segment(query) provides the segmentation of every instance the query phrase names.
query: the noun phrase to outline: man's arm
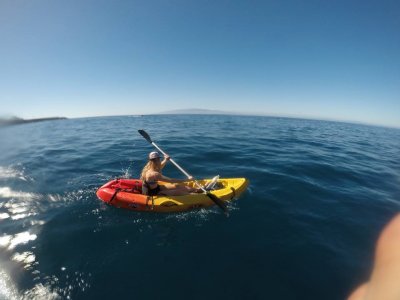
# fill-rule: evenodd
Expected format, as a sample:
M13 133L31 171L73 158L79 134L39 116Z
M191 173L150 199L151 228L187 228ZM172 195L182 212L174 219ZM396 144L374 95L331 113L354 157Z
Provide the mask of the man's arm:
M170 159L170 156L166 155L161 163L161 169L163 169L166 164Z

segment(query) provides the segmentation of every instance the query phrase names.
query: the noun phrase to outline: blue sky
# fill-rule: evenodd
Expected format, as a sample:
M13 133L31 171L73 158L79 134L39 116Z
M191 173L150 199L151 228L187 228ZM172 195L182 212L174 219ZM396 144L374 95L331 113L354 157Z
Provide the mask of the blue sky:
M400 1L150 1L107 1L1 0L0 5L0 114L13 114L26 118L54 116L80 117L87 116L154 113L172 109L201 108L233 111L237 112L353 121L400 127Z

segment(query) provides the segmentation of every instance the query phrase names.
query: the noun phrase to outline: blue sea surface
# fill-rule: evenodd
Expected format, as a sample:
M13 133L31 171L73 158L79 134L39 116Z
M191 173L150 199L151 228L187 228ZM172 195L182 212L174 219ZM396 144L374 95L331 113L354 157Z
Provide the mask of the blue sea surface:
M368 279L377 237L384 226L400 209L400 130L396 129L326 121L267 117L204 115L159 115L87 118L51 121L0 128L0 290L0 299L279 299L286 300L345 299L357 285ZM108 206L96 198L95 192L99 186L116 177L137 178L152 147L136 131L144 128L157 143L196 178L225 177L247 177L250 181L249 189L236 201L229 204L230 216L226 217L216 207L182 213L164 214L133 212ZM184 178L171 164L164 169L165 176Z

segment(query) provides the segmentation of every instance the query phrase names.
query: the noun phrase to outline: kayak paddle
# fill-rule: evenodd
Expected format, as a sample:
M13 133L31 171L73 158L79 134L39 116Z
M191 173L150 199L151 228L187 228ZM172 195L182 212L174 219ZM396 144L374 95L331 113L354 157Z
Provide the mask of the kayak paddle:
M195 184L219 207L226 213L224 214L228 214L226 203L224 202L216 196L208 191L195 179L194 180ZM165 156L168 155L153 141L152 141L148 133L142 129L137 131L151 144L157 149ZM190 175L181 167L171 158L170 157L170 162L176 166L186 177L190 178Z

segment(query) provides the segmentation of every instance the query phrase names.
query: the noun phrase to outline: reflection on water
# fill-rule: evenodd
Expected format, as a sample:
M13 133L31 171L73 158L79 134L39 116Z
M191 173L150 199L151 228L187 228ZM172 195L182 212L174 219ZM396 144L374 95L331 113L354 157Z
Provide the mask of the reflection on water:
M18 293L17 294L17 290L8 274L1 268L1 262L0 264L0 299L8 299L12 300L14 299L18 299L21 297L17 297Z
M5 227L14 230L20 229L16 232L0 232L0 258L8 260L8 267L0 266L0 286L2 290L0 299L58 299L62 298L69 299L74 292L79 291L84 292L90 288L91 273L73 270L67 265L59 265L60 274L49 274L41 270L41 266L37 252L37 241L41 233L42 228L47 222L41 218L49 211L57 211L68 205L85 199L95 193L93 188L73 190L62 194L53 193L49 194L43 194L36 192L28 192L18 189L14 189L8 186L0 186L0 224L10 224L14 222L12 227ZM219 214L218 210L203 210L164 216L147 221L139 216L130 215L134 218L127 219L128 224L138 225L138 231L144 233L152 228L152 222L159 223L171 219L182 222L192 219L201 226L210 216ZM106 212L106 219L104 219L105 207L101 206L93 209L86 213L95 217L98 222L94 227L92 233L98 233L115 222ZM21 276L29 277L32 283L31 287L18 292L15 284L7 274L7 268L12 268L14 272L27 272ZM26 181L28 177L21 172L7 168L1 168L3 178ZM164 246L170 243L172 231L166 230L159 234L159 241L156 246ZM121 175L130 177L129 170L123 169ZM95 174L100 177L99 182L104 182L104 174ZM130 245L128 237L123 240L126 245ZM233 203L231 210L236 209Z
M25 244L36 239L38 235L34 234L30 234L27 230L27 232L23 232L13 235L5 235L1 237L0 238L0 247L2 247L6 248L10 250L14 249L17 245L21 244Z
M11 259L17 262L19 262L23 264L25 269L27 269L31 267L33 262L35 262L35 256L33 252L30 251L26 251L21 253L16 252L12 257Z
M44 285L40 283L36 284L33 288L29 290L24 292L23 299L46 299L50 300L55 299L59 299L61 298L59 294L55 291L52 291L50 287L48 285ZM69 299L69 296L65 298Z
M34 199L39 197L40 196L33 193L29 193L17 191L14 191L8 187L0 187L0 197L5 198L9 198L28 199Z
M83 291L91 287L87 280L91 275L84 272L75 271L71 274L64 265L60 269L62 273L61 277L41 272L37 254L37 245L33 243L38 239L42 228L46 223L46 212L55 211L69 203L82 200L93 193L92 189L81 189L59 194L55 193L43 194L35 192L30 192L12 188L8 185L14 181L19 187L18 181L25 184L36 181L31 177L26 175L24 170L20 164L18 168L10 166L6 167L0 167L0 224L5 225L0 232L0 299L69 299L73 291L79 290ZM32 286L19 292L15 284L9 274L17 272L21 276L31 278ZM1 182L8 182L2 186ZM62 278L63 284L59 283Z
M11 216L7 213L0 213L0 220L9 218Z
M24 173L24 169L20 170L16 168L10 167L6 167L0 166L0 179L4 179L15 178L25 181L31 180L33 179L28 176L27 177Z

